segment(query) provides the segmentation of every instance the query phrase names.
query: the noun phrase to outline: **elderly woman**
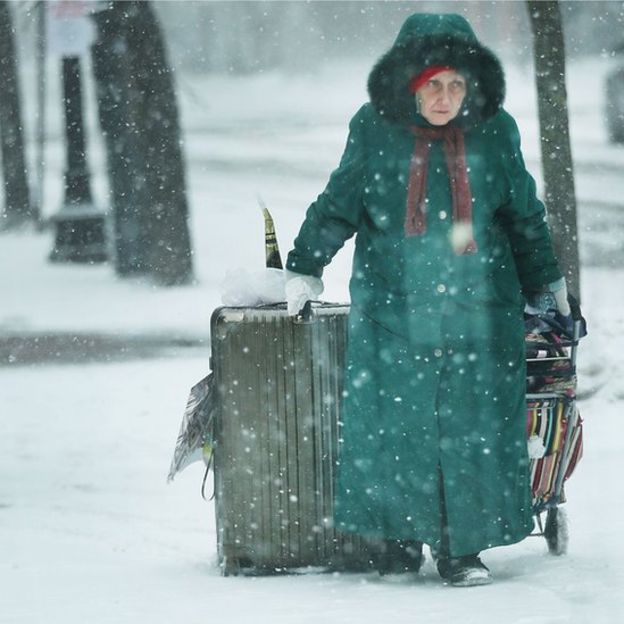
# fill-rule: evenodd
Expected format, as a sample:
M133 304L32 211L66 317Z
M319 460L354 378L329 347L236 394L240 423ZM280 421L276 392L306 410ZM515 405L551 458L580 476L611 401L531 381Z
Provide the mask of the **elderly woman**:
M483 550L520 541L533 530L525 429L525 365L523 311L526 296L553 290L562 315L569 315L565 284L555 258L542 204L536 197L535 184L524 165L516 122L502 107L506 87L499 59L478 41L466 20L457 14L416 14L407 19L391 49L375 64L368 81L370 100L353 117L345 151L325 190L309 208L288 260L287 298L291 315L322 292L321 272L347 239L356 234L352 276L347 364L335 513L335 528L385 542L387 555L382 565L386 571L419 570L423 543L429 544L442 577L459 586L490 583L492 575L477 555Z

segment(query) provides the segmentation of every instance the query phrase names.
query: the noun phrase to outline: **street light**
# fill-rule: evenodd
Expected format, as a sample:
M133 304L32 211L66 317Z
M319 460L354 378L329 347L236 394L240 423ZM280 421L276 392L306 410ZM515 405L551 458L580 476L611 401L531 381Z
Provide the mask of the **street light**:
M87 166L82 104L82 93L79 55L62 58L66 141L65 197L62 207L51 219L55 229L55 243L48 259L54 262L66 262L99 263L107 260L106 237L106 223L104 213L93 204L90 185L90 176Z

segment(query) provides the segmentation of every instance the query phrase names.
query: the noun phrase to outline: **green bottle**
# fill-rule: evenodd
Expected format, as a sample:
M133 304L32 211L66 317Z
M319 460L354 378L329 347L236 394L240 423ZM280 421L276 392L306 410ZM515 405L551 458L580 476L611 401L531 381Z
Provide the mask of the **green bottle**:
M266 267L269 268L283 269L282 261L276 236L273 218L261 199L258 200L263 211L265 227L265 245Z

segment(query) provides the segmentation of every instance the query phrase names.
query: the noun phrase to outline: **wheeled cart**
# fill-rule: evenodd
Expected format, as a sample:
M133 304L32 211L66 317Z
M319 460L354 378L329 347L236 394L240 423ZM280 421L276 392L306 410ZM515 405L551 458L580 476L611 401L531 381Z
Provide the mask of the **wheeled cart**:
M576 402L576 356L582 321L576 321L572 338L566 337L549 317L527 317L526 347L527 351L527 430L529 446L533 508L539 530L536 534L544 536L550 553L557 555L566 554L568 543L568 526L565 511L560 505L565 502L564 486L582 455L582 422Z

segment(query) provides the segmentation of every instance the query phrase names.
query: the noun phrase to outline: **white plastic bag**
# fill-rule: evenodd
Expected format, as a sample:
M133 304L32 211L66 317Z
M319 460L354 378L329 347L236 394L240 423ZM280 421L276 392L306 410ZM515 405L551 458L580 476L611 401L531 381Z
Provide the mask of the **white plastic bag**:
M239 268L228 270L220 286L221 298L224 305L231 306L252 306L276 303L285 301L285 275L283 269L265 268L259 271L250 272L245 269Z

